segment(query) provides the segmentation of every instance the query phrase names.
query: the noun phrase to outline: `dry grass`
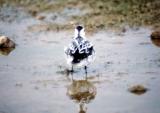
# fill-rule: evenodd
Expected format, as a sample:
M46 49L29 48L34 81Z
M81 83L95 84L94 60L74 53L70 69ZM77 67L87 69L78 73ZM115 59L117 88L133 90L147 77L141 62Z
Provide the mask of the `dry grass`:
M84 15L76 16L72 16L70 20L71 21L75 24L78 23L84 24L87 28L88 30L93 31L101 29L112 28L119 28L123 27L127 25L132 26L146 26L159 27L160 25L160 1L158 0L77 0L57 0L53 1L49 0L0 0L1 5L4 4L14 5L26 8L28 11L32 12L36 11L37 12L59 12L63 11L65 7L73 8L77 7L84 10L89 10L89 12ZM70 22L67 22L69 23L63 26L61 25L56 25L56 27L59 26L58 28L62 29L66 27L66 26L70 26ZM55 24L54 25L50 25L50 26L54 26Z

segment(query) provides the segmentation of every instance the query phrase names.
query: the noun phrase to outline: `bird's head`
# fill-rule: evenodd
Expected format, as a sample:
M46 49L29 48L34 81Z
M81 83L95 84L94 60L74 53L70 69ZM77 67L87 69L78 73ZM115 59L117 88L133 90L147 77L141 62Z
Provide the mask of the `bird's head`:
M80 37L85 38L85 36L84 27L80 25L78 25L77 27L76 25L75 32L75 38Z
M76 27L76 29L80 32L83 28L83 27L79 25L79 26Z

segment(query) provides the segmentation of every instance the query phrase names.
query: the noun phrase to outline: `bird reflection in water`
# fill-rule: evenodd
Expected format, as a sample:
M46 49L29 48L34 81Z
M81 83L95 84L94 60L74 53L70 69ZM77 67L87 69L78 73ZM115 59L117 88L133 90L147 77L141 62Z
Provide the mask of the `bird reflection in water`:
M86 104L90 103L92 99L93 100L95 97L97 92L96 87L92 84L94 83L89 82L87 79L87 78L84 80L72 80L72 83L68 86L67 90L67 94L70 98L71 99L75 101L75 102L79 104L79 113L86 113L87 109Z

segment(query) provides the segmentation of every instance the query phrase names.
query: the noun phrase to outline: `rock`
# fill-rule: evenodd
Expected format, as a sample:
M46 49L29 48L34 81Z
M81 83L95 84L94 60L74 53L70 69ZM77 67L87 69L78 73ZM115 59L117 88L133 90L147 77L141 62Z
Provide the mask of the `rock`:
M151 41L155 46L160 47L160 39L156 38L158 39L154 38L153 40L151 37Z
M138 95L144 94L148 89L146 88L142 85L136 85L129 88L129 90L130 92Z
M157 30L151 33L151 38L154 39L160 39L160 30Z
M29 12L33 17L37 16L38 11L36 10L29 10Z
M10 54L12 50L13 52L14 48L0 48L0 55L5 55L6 56Z
M23 87L23 84L21 83L16 83L15 86L18 87Z
M15 48L15 43L7 37L5 36L0 36L0 48Z
M160 28L159 30L155 30L155 31L151 33L151 39L152 43L158 47L160 47Z
M35 18L39 20L44 20L45 18L45 16L39 15Z

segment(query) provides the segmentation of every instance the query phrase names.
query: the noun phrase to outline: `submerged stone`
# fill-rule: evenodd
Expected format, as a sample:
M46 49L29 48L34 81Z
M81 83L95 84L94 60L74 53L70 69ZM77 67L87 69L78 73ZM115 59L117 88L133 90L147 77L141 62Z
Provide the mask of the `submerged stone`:
M160 39L160 30L155 30L157 31L153 31L151 34L151 38L154 39Z
M6 36L0 36L0 48L15 48L15 43Z
M45 16L39 15L35 17L37 18L36 19L40 20L44 20L45 18Z
M10 54L12 50L13 52L14 48L0 48L0 55L5 55L6 56Z
M160 30L155 30L157 31L152 32L151 37L150 35L151 39L152 42L155 46L160 47Z
M160 47L160 39L151 39L152 42L155 46Z
M146 93L148 89L146 88L142 85L136 85L129 88L129 90L130 92L135 94L140 95Z

